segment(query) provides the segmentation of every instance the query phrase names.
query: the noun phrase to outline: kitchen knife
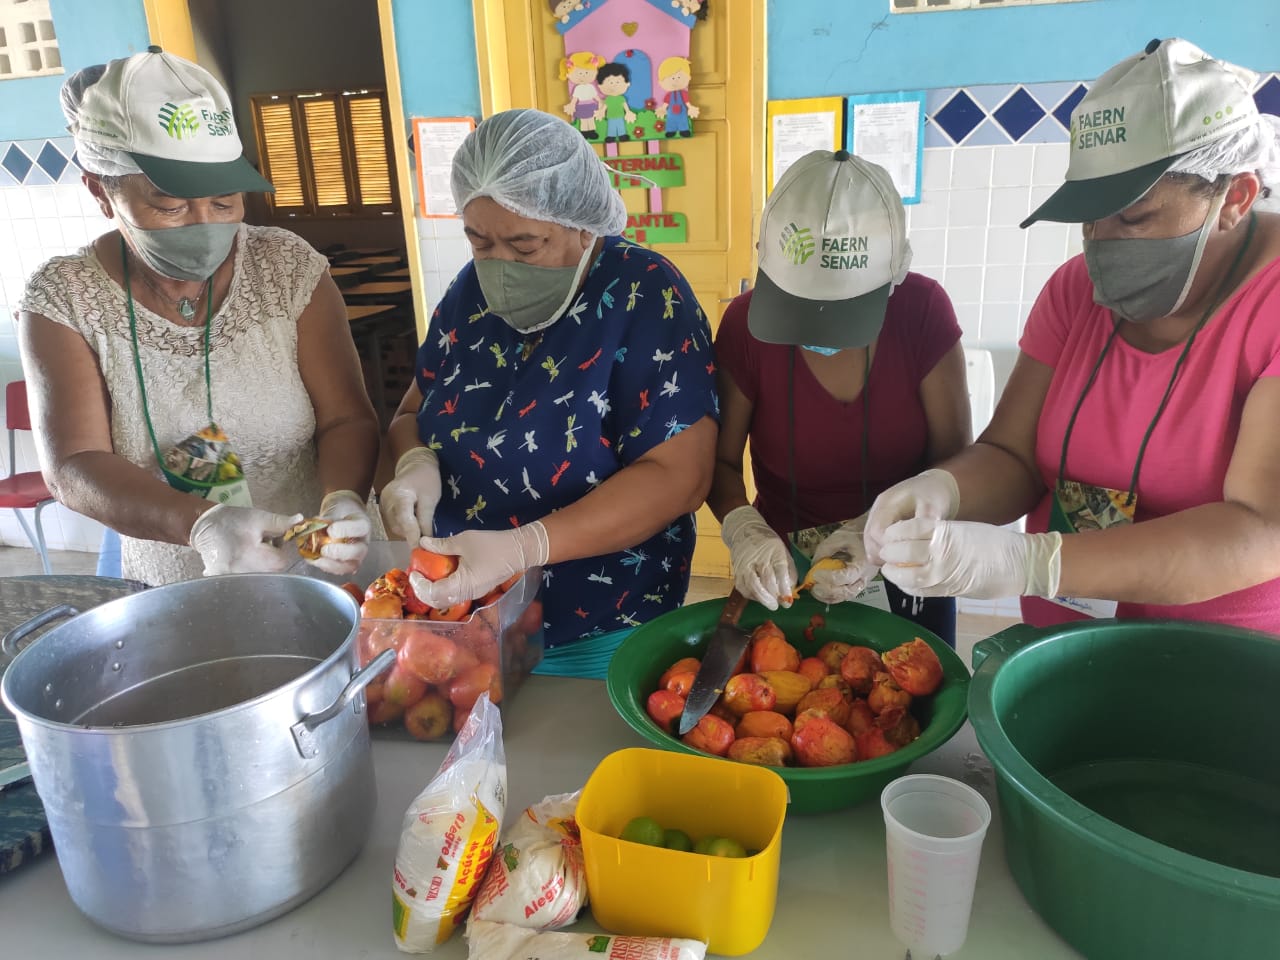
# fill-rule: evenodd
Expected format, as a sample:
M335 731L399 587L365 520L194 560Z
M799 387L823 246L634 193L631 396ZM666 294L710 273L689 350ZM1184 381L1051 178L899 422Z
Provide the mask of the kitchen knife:
M720 696L747 648L751 634L736 625L748 600L735 588L730 593L707 646L678 724L678 732L682 736L690 731L710 710Z

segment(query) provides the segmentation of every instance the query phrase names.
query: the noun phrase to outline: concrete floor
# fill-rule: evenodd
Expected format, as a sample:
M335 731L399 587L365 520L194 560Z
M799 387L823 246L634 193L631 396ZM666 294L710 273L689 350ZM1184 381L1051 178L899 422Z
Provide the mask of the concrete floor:
M39 557L35 550L29 547L7 546L0 546L0 576L6 577L11 576L37 575L43 573ZM92 575L96 572L97 554L79 551L49 550L49 554L52 573L66 575Z

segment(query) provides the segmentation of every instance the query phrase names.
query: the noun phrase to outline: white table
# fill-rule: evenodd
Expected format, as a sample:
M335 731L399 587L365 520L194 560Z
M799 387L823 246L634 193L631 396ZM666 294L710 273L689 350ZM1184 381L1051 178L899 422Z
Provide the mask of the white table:
M403 812L443 759L445 745L377 740L373 746L379 798L370 841L358 859L329 887L294 911L250 931L224 939L181 946L147 946L123 940L92 925L71 903L53 855L46 855L0 878L0 921L6 956L26 960L42 958L252 958L258 960L400 957L391 934L391 873ZM778 904L769 936L752 957L770 960L821 958L843 960L902 960L905 951L893 937L888 923L883 820L878 802L872 801L848 811L816 816L790 816L784 830ZM511 815L545 796L580 789L599 759L617 748L648 745L613 710L601 681L532 677L511 701L504 719ZM1028 906L1011 880L1003 855L998 809L985 843L968 940L953 960L1066 960L1079 957ZM940 773L966 780L997 806L991 771L967 724L947 745L915 764L911 771ZM431 955L442 960L466 957L466 943L460 934ZM587 916L572 929L599 930Z

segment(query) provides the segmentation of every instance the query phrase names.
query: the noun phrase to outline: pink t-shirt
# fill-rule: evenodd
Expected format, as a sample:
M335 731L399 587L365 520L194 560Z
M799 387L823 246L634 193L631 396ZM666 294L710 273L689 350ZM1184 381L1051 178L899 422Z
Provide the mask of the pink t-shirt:
M1135 523L1222 499L1225 475L1234 449L1246 398L1259 378L1280 375L1280 258L1236 291L1198 334L1186 358L1169 401L1149 441L1138 478ZM1159 405L1181 350L1181 345L1153 354L1137 350L1117 335L1077 416L1068 451L1066 478L1120 490L1128 490L1141 441ZM1068 420L1112 328L1111 312L1094 304L1091 285L1082 255L1064 264L1048 281L1030 314L1020 345L1025 354L1055 369L1039 422L1035 457L1044 483L1051 492L1055 484ZM1280 634L1280 583L1279 579L1207 601L1177 606L1119 603L1118 618L1196 619ZM1039 627L1087 618L1043 599L1023 598L1024 621ZM1028 515L1028 532L1047 531L1051 494Z
M799 529L853 518L864 512L880 491L927 468L928 426L920 396L920 383L962 335L951 302L940 284L925 276L910 272L890 296L871 371L867 477L869 501L863 503L861 445L867 390L851 401L839 401L824 388L798 353L795 360L794 434ZM738 296L725 311L714 342L717 361L753 405L749 434L751 463L757 490L756 506L772 528L782 534L792 530L789 460L792 431L787 392L792 347L762 342L750 334L747 322L751 291Z

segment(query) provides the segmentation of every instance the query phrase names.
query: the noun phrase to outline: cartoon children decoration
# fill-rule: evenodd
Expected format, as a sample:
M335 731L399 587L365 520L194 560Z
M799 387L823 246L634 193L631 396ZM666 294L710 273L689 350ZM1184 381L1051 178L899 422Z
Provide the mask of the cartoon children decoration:
M667 92L657 110L657 118L666 125L665 136L669 138L677 136L688 137L692 135L690 120L698 117L699 109L689 101L688 87L691 77L691 66L687 57L668 57L662 62L658 70L659 84Z
M565 44L565 56L560 60L559 78L567 82L570 98L563 111L588 140L612 143L634 140L661 140L692 136L699 109L690 100L692 65L689 58L691 29L708 14L706 0L549 0L549 6ZM605 129L602 137L598 124L603 119Z
M597 140L596 119L604 112L604 100L596 85L598 68L604 65L604 59L590 52L578 52L568 56L560 62L559 79L569 81L571 100L562 108L588 140Z

